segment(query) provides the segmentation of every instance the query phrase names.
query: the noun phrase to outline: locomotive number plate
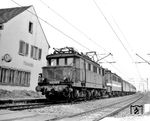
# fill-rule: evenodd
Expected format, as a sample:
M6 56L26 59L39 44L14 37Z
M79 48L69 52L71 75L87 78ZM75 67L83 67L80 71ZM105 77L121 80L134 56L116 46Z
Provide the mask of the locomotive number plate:
M49 84L59 84L61 82L59 81L49 81Z

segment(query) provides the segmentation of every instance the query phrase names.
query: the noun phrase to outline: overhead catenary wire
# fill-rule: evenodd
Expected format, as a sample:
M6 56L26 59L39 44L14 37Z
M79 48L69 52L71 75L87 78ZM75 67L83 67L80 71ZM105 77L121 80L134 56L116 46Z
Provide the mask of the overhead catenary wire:
M114 18L113 19L113 20L118 29L121 33L123 36L123 37L127 43L133 53L135 53L131 47L131 46L128 41L125 35L119 26ZM139 70L138 66L135 64L135 67L139 76L140 79L142 79L142 77ZM134 59L133 60L134 62Z
M127 53L130 58L131 58L132 62L134 62L134 60L127 48L126 48L124 44L118 35L109 21L105 15L102 10L98 5L95 0L93 0L94 3L97 8L106 21L109 26L119 41ZM141 80L141 75L137 67L137 65L135 65L137 71L140 78Z
M100 7L98 5L95 0L93 0L93 1L95 5L102 15L111 29L121 44L129 56L132 60L134 62L132 57L128 50L125 46L116 32L111 24L108 20L107 18L104 14Z
M56 27L45 20L34 13L28 10L27 9L28 12L35 16L42 21L53 28L54 29L63 35L72 40L76 43L89 51L91 51L91 50L82 44L72 37L61 30ZM13 0L11 0L11 1L21 7L23 7L23 6Z
M90 41L96 45L97 46L101 48L105 51L109 53L111 52L108 51L103 47L96 42L84 32L80 29L74 25L64 17L59 13L55 11L57 10L52 9L49 5L42 0L38 0L50 10L58 16L68 24L72 27L79 32Z

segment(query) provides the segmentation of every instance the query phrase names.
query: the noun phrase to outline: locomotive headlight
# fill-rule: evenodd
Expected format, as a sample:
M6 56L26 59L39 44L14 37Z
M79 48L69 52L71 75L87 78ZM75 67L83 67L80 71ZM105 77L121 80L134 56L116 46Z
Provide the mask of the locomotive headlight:
M34 89L38 92L42 91L41 90L41 88L42 87L38 86Z
M68 77L64 76L63 80L66 80L67 78Z

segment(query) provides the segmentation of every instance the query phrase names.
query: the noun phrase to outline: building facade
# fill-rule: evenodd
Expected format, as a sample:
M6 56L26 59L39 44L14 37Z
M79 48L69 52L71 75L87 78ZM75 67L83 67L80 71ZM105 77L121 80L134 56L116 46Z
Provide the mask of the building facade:
M36 13L33 7L34 6L26 6L24 7L18 7L14 8L0 9L0 89L15 90L34 90L37 85L38 80L38 76L42 71L42 67L46 65L46 56L48 53L49 47L50 47L48 43L40 23L36 15Z

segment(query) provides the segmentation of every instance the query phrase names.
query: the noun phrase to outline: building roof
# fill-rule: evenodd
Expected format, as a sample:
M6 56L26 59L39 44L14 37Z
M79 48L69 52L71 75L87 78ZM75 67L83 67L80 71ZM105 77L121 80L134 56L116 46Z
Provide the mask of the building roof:
M28 8L32 6L23 6L25 7L20 7L10 8L0 9L0 24L8 22L9 20L21 13L28 9Z

